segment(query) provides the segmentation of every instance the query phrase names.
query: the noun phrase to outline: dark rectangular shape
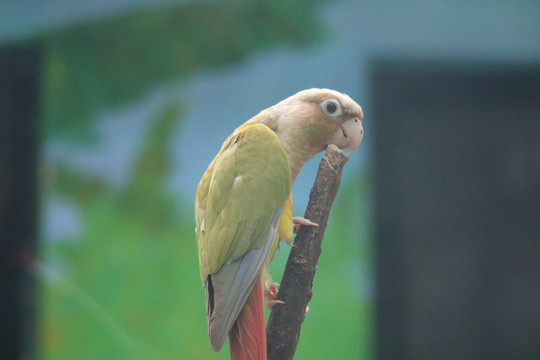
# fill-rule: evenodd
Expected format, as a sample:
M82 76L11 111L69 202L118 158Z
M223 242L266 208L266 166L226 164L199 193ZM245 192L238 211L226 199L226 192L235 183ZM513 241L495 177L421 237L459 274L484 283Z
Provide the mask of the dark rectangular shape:
M378 359L440 359L540 359L540 66L445 63L419 61L375 60L372 69L375 139L377 318L376 342Z
M39 84L41 63L39 46L32 44L0 48L0 359L29 359L35 356L35 326L36 282L33 270L37 247L37 225L38 181L37 177L39 138L38 111Z

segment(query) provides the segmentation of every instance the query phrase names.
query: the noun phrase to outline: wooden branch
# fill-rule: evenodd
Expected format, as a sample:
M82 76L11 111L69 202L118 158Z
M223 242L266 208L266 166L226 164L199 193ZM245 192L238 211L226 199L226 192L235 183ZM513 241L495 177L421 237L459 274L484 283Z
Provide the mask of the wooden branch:
M277 300L281 300L285 304L276 304L273 308L267 324L267 348L268 360L288 360L293 358L299 340L301 325L305 317L305 309L312 296L312 284L317 264L321 251L321 246L331 207L337 193L340 183L342 170L349 157L335 146L330 145L320 163L314 185L311 190L309 202L304 217L320 225L318 226L302 226L297 235L290 253L279 289Z

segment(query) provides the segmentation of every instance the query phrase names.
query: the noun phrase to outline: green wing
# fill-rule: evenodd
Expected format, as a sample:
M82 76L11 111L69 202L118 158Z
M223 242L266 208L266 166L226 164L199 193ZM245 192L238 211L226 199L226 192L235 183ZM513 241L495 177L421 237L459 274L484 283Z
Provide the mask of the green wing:
M274 239L281 211L291 191L291 178L287 155L276 134L265 125L261 124L242 125L227 139L201 179L197 190L195 207L197 242L201 277L206 289L207 314L211 346L216 350L220 349L230 329L248 298L263 266Z
M197 242L199 253L200 269L203 280L210 274L217 272L226 262L234 261L251 249L263 247L275 210L281 210L291 190L291 178L287 155L276 134L265 125L255 124L240 127L228 138L200 181L196 197L196 210Z

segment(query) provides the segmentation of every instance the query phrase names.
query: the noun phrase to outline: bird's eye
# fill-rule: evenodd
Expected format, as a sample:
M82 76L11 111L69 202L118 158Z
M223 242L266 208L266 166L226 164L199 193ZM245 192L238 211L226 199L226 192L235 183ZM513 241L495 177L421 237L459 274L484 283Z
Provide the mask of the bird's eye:
M323 110L327 115L332 116L337 116L341 115L342 111L340 104L336 99L325 99L321 104L321 106Z

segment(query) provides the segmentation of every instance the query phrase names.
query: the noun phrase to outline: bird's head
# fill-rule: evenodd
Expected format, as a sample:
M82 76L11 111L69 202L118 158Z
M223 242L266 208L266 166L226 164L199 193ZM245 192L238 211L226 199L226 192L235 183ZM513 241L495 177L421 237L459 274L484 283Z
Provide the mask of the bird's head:
M305 162L319 152L325 150L329 144L334 144L341 149L349 148L349 154L359 146L363 138L363 129L362 125L363 113L361 107L348 96L333 90L325 89L308 89L299 92L285 99L251 119L248 123L261 122L267 125L276 132L287 152L291 166L293 178Z
M363 113L361 107L347 95L333 90L323 89L310 89L298 93L300 99L309 105L313 114L311 120L313 124L314 128L319 128L322 136L325 140L322 145L324 150L328 144L334 144L341 149L349 148L349 153L356 149L360 144L363 138L363 125L362 127Z
M276 133L285 137L293 137L295 141L303 142L317 147L316 152L324 150L328 144L334 144L341 149L349 148L349 152L354 151L360 144L363 138L363 129L362 125L363 113L361 107L347 95L328 89L308 89L299 92L280 102L267 110L268 118L272 119Z

